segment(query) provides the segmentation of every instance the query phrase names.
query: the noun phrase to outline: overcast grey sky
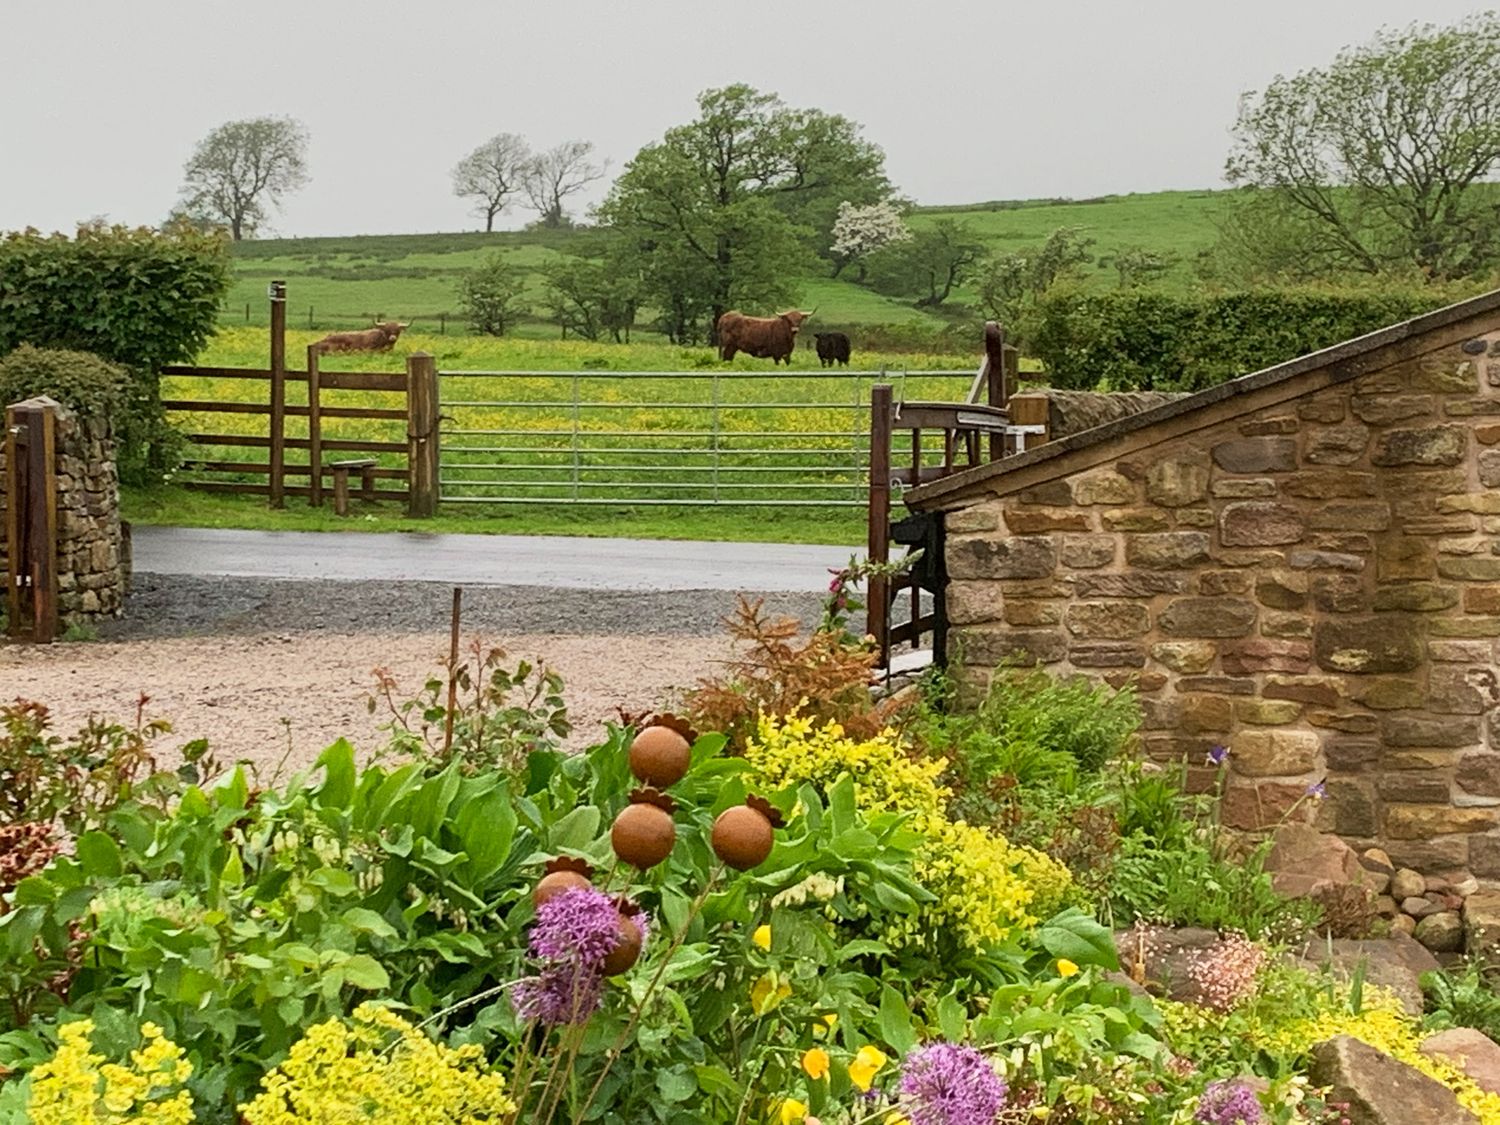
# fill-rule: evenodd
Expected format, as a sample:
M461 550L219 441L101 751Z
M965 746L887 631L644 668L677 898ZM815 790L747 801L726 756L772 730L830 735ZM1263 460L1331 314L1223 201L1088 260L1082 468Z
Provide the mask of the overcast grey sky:
M452 197L448 171L465 152L496 131L520 132L540 147L575 137L592 140L617 170L646 142L692 116L697 91L738 81L780 94L790 104L846 114L886 149L890 176L906 194L926 204L1218 186L1237 96L1276 75L1318 65L1385 25L1451 21L1481 6L1470 0L928 0L813 0L722 3L717 0L433 0L398 3L381 0L0 0L0 228L66 229L96 214L127 223L159 223L177 196L183 162L200 136L225 120L269 114L296 116L309 127L311 182L272 219L278 233L300 235L476 229L465 203Z

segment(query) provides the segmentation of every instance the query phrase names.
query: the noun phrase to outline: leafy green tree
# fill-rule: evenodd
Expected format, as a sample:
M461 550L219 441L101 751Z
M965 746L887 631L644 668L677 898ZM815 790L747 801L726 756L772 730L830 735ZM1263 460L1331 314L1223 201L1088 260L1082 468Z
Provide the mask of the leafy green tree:
M1178 264L1179 256L1172 252L1160 252L1141 247L1124 247L1114 253L1109 262L1115 270L1120 288L1134 288L1151 284L1162 279Z
M828 242L839 202L871 203L890 194L881 150L861 137L858 125L841 116L787 107L779 98L742 84L701 93L696 120L668 130L662 139L643 148L616 181L598 215L622 234L646 261L647 298L654 307L684 309L701 301L711 323L732 306L757 311L788 303L795 294L793 281L812 254Z
M181 214L190 218L206 219L226 225L235 241L253 236L285 195L305 185L309 178L306 167L307 129L290 117L266 117L229 122L214 129L197 146L185 166Z
M969 224L953 219L939 219L929 227L915 232L910 239L889 245L869 258L870 284L879 291L892 295L914 297L917 306L936 307L948 300L955 288L969 279L985 256L985 246Z
M616 342L628 342L639 305L640 279L628 273L623 256L615 256L603 262L579 258L552 265L546 269L547 300L554 321L559 324L565 338L569 332L583 339L598 340L607 334Z
M1085 236L1079 227L1061 227L1054 230L1041 246L993 256L980 273L977 284L980 307L986 315L1012 327L1022 320L1027 309L1059 281L1077 278L1084 267L1094 261L1090 252L1094 240Z
M519 270L507 263L503 254L497 252L491 255L478 267L466 274L460 281L459 294L460 308L476 332L500 337L513 326L525 310L522 301L525 280Z
M121 442L120 473L127 484L157 481L173 467L180 443L161 409L158 371L165 364L191 362L215 331L219 307L230 284L229 246L221 233L201 233L184 224L158 230L91 223L80 226L75 237L29 231L0 237L0 357L23 345L88 352L127 368L131 374L126 400L116 419Z
M1500 16L1483 12L1447 27L1415 26L1403 31L1383 31L1366 45L1343 51L1328 66L1277 79L1242 101L1225 173L1230 182L1254 189L1231 219L1229 239L1259 272L1328 275L1414 269L1435 280L1472 276L1500 260L1500 200L1491 182L1500 166Z

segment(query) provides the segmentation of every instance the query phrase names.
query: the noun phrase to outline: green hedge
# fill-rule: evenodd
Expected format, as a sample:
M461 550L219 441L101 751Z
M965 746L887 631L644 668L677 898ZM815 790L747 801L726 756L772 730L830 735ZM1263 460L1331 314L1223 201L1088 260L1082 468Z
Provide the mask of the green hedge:
M81 415L102 416L114 415L126 401L130 380L129 371L89 353L63 350L39 349L24 345L0 359L0 407L41 395L47 395Z
M1446 305L1460 296L1444 290L1430 289L1383 292L1344 292L1324 290L1275 290L1183 296L1138 290L1092 293L1070 290L1055 291L1039 301L1023 329L1028 353L1041 360L1051 386L1084 390L1196 390L1324 348Z
M157 371L164 364L191 361L216 330L217 312L230 283L228 245L222 238L182 228L161 231L94 224L81 225L75 237L26 231L0 237L0 356L26 344L41 348L87 352L130 369L131 381L118 420L122 479L136 483L158 478L173 467L176 442L161 410Z

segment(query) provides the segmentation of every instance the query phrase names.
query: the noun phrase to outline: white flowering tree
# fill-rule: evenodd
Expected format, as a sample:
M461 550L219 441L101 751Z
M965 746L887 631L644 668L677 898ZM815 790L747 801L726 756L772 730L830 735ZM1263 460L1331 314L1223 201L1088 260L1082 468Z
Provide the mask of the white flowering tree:
M859 262L859 282L864 280L864 261L872 253L886 246L911 239L912 235L896 205L890 202L881 202L862 206L847 201L840 203L833 226L831 251L835 264L835 278L850 263Z

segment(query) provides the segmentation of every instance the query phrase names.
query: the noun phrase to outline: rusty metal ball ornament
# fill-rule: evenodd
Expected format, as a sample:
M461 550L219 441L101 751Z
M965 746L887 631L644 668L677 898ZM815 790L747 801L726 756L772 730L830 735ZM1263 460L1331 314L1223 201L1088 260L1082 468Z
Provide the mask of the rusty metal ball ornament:
M647 786L632 790L629 803L616 818L611 829L611 846L619 859L642 870L652 867L666 859L675 844L676 832L672 816L676 804L672 798L654 788Z
M711 845L716 856L729 867L739 871L746 871L760 865L769 855L774 844L774 829L782 825L781 813L759 796L749 795L744 803L727 809L716 818L712 828Z
M634 738L629 749L629 765L632 773L639 781L659 789L665 789L676 783L686 774L691 763L691 746L698 736L684 721L671 714L664 714L657 717Z
M548 861L544 868L544 874L533 889L533 905L537 909L566 890L590 887L593 873L591 865L579 858L562 856Z
M642 951L644 936L640 927L633 918L638 909L627 900L622 900L617 904L619 941L602 963L601 969L603 976L617 976L629 970L638 960Z

